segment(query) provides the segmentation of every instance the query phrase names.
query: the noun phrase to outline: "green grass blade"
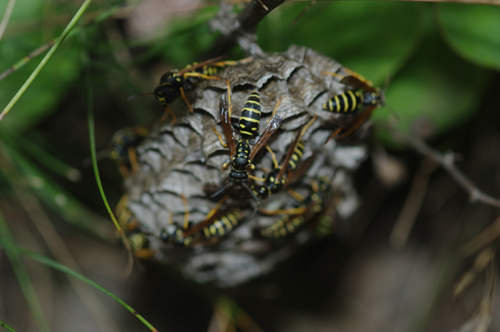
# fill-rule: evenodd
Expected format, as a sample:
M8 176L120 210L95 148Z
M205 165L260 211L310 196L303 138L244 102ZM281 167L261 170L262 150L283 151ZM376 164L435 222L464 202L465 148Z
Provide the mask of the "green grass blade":
M19 150L21 149L25 151L38 162L54 172L74 182L80 180L81 176L80 171L68 165L43 149L39 146L15 131L2 130L0 133L0 138L11 146Z
M14 332L18 332L12 328L5 323L0 320L0 326L3 327L9 331Z
M101 291L115 300L133 314L145 325L152 331L158 331L148 321L122 300L98 284L69 268L49 258L23 248L16 247L17 252L29 257L34 260L55 269L72 276ZM5 243L1 243L2 246L5 246Z
M94 234L107 241L112 237L111 228L105 223L103 218L87 210L81 203L66 192L49 178L29 160L22 155L17 150L0 140L0 146L5 154L12 160L17 167L18 171L36 195L42 199L49 207L60 215L67 222L83 229L90 233ZM16 176L13 174L5 174L5 176ZM4 174L6 169L0 169Z
M92 0L86 0L82 5L58 39L54 45L45 56L40 63L20 89L8 104L5 108L0 115L0 122L4 117L8 113L31 84L37 76L38 74L50 59L55 52L59 47L72 29L89 5Z
M32 313L35 319L36 324L41 332L49 332L50 330L42 309L37 299L36 294L26 269L20 258L18 247L16 246L12 237L10 231L1 211L0 212L0 239L8 257L20 286Z
M25 65L31 60L51 47L57 42L57 38L54 39L45 44L40 46L22 59L9 68L4 72L0 76L0 81L15 71L21 68ZM120 9L124 6L117 5L112 7L109 9L104 11L98 15L92 20L82 26L76 27L70 32L67 38L71 38L80 32L85 28L94 24L100 23L114 14Z
M93 112L92 90L90 80L89 62L88 55L82 51L82 61L86 67L85 74L85 79L87 94L87 105L88 125L89 131L90 149L93 169L98 188L103 201L108 212L123 241L128 253L128 261L127 266L124 272L124 277L128 276L131 272L133 267L133 255L131 246L126 236L114 215L106 197L101 181L97 163L95 136L95 132Z
M4 15L0 24L0 41L2 38L4 33L11 15L16 2L16 0L9 0L9 2L5 11Z

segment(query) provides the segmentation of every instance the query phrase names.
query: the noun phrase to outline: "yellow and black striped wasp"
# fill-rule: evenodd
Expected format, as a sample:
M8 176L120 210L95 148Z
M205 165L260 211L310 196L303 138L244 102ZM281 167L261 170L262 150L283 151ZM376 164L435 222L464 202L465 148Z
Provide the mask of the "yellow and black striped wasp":
M198 242L196 236L199 235L203 235L204 239L207 240L217 239L226 235L239 225L243 216L240 209L237 208L227 213L225 213L216 218L217 214L212 216L195 225L190 222L188 225L187 229L176 226L169 232L166 228L162 230L160 237L164 243L171 243L175 245L182 245L188 247Z
M311 186L312 190L310 195L306 197L304 201L297 204L292 209L280 210L275 211L271 214L284 214L284 216L271 225L260 230L260 235L267 238L282 238L293 233L300 227L306 223L313 220L323 209L325 198L330 189L330 183L325 179L319 178L311 181Z
M236 208L228 212L222 213L217 213L223 203L230 195L226 195L206 216L204 220L194 226L189 220L189 210L187 207L187 200L183 197L185 204L184 225L182 228L177 226L172 226L169 231L165 228L161 233L161 238L164 243L171 243L177 245L182 245L188 247L195 243L197 234L203 234L204 240L209 240L223 237L239 225L241 221L245 216L239 208Z
M155 97L165 109L165 113L160 121L164 121L171 113L173 118L172 124L176 122L175 114L171 111L169 106L174 100L180 96L181 96L192 114L194 111L185 94L185 89L191 89L198 79L209 79L220 80L220 77L212 76L217 73L218 68L236 64L236 63L249 61L249 58L238 61L221 61L225 56L221 56L216 58L210 59L200 63L194 63L179 71L175 70L170 71L161 76L159 85L155 88L153 93L145 93L132 96L127 99L131 100L141 96L154 95Z
M267 199L272 194L280 192L285 186L290 177L289 174L297 169L298 164L304 154L305 142L302 138L306 131L314 122L318 118L315 115L300 131L290 146L286 155L281 162L281 166L277 161L273 152L268 148L272 155L274 166L272 170L262 179L256 179L265 183L260 186L253 186L252 188L255 194L261 199Z
M228 146L230 151L230 160L222 166L225 168L231 163L231 169L229 175L230 182L210 197L216 197L234 184L238 184L244 187L258 203L260 199L247 184L248 178L248 168L254 169L255 167L252 162L257 153L265 146L270 138L282 123L283 119L276 114L280 101L276 105L273 115L252 149L250 147L250 139L257 134L261 115L260 97L256 91L251 94L244 106L239 119L239 139L235 142L233 129L231 121L231 113L232 107L230 98L231 94L229 83L227 81L228 91L227 95L222 95L220 99L219 109L221 122L226 140L226 145L222 140L221 136L217 132L213 126L213 129L223 146Z
M385 94L382 89L373 87L372 83L362 76L346 68L343 69L350 75L343 76L336 73L322 72L324 74L341 77L340 83L346 85L350 89L330 99L323 105L323 109L330 112L348 115L345 119L339 120L339 126L327 140L327 141L336 135L340 138L349 136L355 130L361 126L371 115L374 110L385 105ZM357 111L364 110L361 112Z

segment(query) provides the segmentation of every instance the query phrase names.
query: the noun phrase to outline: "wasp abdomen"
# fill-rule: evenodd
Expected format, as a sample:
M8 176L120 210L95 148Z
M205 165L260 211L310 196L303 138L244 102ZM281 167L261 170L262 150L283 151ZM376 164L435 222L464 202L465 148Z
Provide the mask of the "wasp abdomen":
M257 91L254 91L249 97L246 102L240 116L239 123L240 134L242 138L249 139L257 133L261 116L261 108L260 97Z
M203 231L205 238L209 239L215 237L221 237L225 235L229 232L233 230L239 223L241 215L239 209L235 209L235 210L223 216L211 225L204 228Z
M341 94L337 95L330 99L323 105L323 109L332 112L339 113L354 112L358 110L363 106L364 102L364 95L361 90L353 91L349 90Z

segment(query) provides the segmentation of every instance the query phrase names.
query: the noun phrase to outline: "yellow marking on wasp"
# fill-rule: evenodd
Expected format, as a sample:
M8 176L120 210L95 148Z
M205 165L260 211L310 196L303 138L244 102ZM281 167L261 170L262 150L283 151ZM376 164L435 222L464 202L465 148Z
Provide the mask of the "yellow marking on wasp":
M205 237L207 238L211 237L210 234L210 232L208 228L209 227L205 227L203 230Z
M257 119L246 117L241 117L241 119L246 120L250 122L258 123L260 122L259 119ZM240 126L242 126L241 124L240 122Z
M248 98L245 104L248 103L257 105L261 106L261 103L258 101L253 100L249 99ZM256 94L251 94L249 98L253 96L254 96L261 98Z
M335 96L334 97L336 105L336 107L335 111L338 112L340 111L340 102L338 97L337 95Z
M222 221L229 231L232 230L233 226L230 221L227 217L223 217L222 220Z
M211 236L213 236L217 234L217 230L215 226L213 225L212 224L209 228Z
M357 107L356 97L352 91L348 91L349 96L351 97L352 102L351 109L349 110L354 111Z
M348 110L348 101L346 95L346 93L342 93L344 94L341 94L341 96L344 102L344 112L347 112Z
M183 194L180 194L181 199L182 199L185 211L184 217L184 221L183 228L185 230L188 228L189 224L189 211L187 199Z
M241 134L248 135L253 135L253 133L252 132L244 131L240 131Z

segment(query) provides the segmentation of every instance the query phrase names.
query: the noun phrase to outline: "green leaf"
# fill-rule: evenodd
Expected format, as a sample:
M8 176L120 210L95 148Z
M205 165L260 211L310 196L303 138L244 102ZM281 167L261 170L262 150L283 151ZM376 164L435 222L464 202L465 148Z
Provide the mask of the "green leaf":
M430 31L424 40L415 56L409 63L394 79L386 92L387 104L395 110L401 121L400 128L407 132L412 131L416 122L420 120L426 121L432 129L433 133L440 133L467 120L478 110L478 104L489 75L486 70L479 68L457 56L440 38L436 31ZM379 120L388 116L388 111L378 110L374 112L374 119Z
M438 21L440 25L443 36L451 46L455 50L463 57L479 65L498 70L500 70L500 7L495 6L456 4L439 4L437 13Z
M284 51L291 44L303 45L311 48L335 59L344 65L377 83L383 82L387 76L392 74L402 66L410 56L418 43L424 27L425 10L422 4L416 3L337 1L335 2L319 2L315 5L292 27L292 23L305 6L299 6L295 3L291 4L284 4L274 11L258 26L258 42L265 51Z

